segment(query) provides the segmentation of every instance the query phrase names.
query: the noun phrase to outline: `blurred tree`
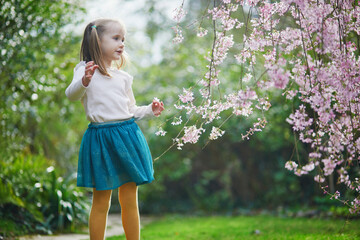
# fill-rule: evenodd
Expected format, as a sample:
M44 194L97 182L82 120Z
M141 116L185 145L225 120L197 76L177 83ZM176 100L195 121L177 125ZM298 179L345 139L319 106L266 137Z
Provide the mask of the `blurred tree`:
M29 152L36 154L45 154L50 157L54 157L54 145L49 138L49 132L58 131L58 129L50 128L52 120L65 116L67 112L64 103L63 92L59 93L59 88L63 87L64 80L71 75L71 70L65 71L74 59L74 46L79 40L63 30L68 23L77 24L72 22L75 14L79 15L80 8L77 1L1 1L0 24L0 46L1 50L0 73L1 84L0 89L0 132L1 136L0 149L8 156L27 148ZM42 125L46 125L48 129L42 129ZM67 57L72 54L72 58Z
M79 189L74 189L74 180L71 175L74 167L74 156L77 150L79 139L76 124L83 119L73 113L79 105L70 106L64 96L64 90L67 83L66 79L71 79L76 53L80 39L65 31L68 24L76 24L78 17L85 11L79 5L80 1L36 1L0 0L0 19L0 123L0 222L7 221L15 221L17 226L24 231L49 231L70 226L74 226L78 219L84 219L87 215L85 202ZM0 235L6 235L6 229L1 229ZM52 166L57 166L50 172L45 170ZM66 173L65 166L72 171ZM75 198L81 202L75 203Z

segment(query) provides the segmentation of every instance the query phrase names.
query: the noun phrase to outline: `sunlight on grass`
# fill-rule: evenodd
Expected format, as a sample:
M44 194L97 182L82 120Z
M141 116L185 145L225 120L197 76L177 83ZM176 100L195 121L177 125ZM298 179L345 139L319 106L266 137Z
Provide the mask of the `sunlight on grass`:
M144 227L141 232L141 240L150 240L154 239L159 240L169 239L189 240L193 239L202 240L216 240L255 239L315 239L360 239L360 220L354 220L350 221L342 220L330 220L297 218L283 218L268 216L252 216L224 217L220 216L216 217L193 217L171 216L166 216L160 220L152 222ZM107 240L113 240L117 239L126 240L125 236L108 237Z

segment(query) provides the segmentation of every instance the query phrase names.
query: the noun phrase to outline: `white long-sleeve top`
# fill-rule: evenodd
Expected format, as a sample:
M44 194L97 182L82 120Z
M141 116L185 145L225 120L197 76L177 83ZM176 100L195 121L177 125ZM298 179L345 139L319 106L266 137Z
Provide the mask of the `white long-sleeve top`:
M135 119L139 119L150 116L154 116L152 109L152 103L146 106L137 106L132 89L133 77L124 71L111 68L107 69L111 76L112 77L104 76L96 69L92 78L88 86L86 88L81 81L85 73L85 62L81 61L74 69L74 76L72 81L65 91L66 96L72 101L81 100L84 106L87 119L92 122L103 122L127 119L134 117Z

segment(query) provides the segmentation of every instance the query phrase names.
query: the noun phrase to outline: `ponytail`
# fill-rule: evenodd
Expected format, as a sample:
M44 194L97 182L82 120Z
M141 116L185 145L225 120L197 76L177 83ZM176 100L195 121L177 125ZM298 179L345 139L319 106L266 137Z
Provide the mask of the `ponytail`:
M90 53L91 58L95 63L95 64L99 66L98 70L104 75L109 76L111 75L107 72L105 65L103 61L103 57L100 45L101 44L98 33L97 34L97 29L96 25L92 25L91 28L89 45L91 50Z

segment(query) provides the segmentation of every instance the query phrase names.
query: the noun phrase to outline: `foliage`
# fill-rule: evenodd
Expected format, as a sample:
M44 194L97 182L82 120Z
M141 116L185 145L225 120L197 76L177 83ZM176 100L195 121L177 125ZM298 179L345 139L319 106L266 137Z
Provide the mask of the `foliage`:
M80 16L83 11L79 6L78 1L13 1L1 0L0 20L2 24L0 28L0 47L1 51L0 74L1 81L0 90L0 163L1 167L0 196L1 221L5 221L5 226L11 226L11 221L24 228L20 231L31 232L48 232L68 228L74 229L75 225L85 221L87 214L86 202L82 192L74 187L74 178L71 174L74 166L74 158L79 140L77 129L78 122L85 122L78 116L69 116L76 106L70 106L64 97L65 80L71 77L74 60L74 49L78 47L79 38L73 36L64 30L70 22L74 24L74 15ZM50 165L56 166L56 171L46 172ZM70 170L66 172L61 169ZM55 162L48 159L55 159Z
M54 167L49 165L48 160L40 156L28 155L24 156L22 155L5 162L1 162L1 167L3 170L0 174L1 181L0 186L3 191L0 192L0 208L2 213L1 218L17 224L24 226L24 231L31 232L41 232L50 233L54 231L67 229L74 230L76 226L87 223L88 202L84 193L75 188L74 176L70 175L64 179L55 171Z
M160 240L165 239L208 239L216 239L287 239L358 239L360 235L358 226L359 221L334 220L318 219L296 218L281 218L264 215L254 216L242 216L230 217L218 216L196 217L191 217L175 215L169 215L145 226L142 230L141 235L144 240L156 238ZM108 240L115 239L125 239L125 236L115 236L107 238Z
M81 14L77 1L58 1L54 2L44 1L1 1L1 10L0 19L2 23L0 32L2 61L0 63L0 76L1 80L0 93L0 131L1 137L0 148L5 155L1 156L5 158L19 152L26 148L35 154L43 154L50 158L59 159L59 165L68 157L64 152L69 153L74 141L71 137L71 132L64 131L63 128L69 118L69 110L75 107L67 105L64 96L65 80L71 78L72 70L71 66L74 62L74 50L77 46L79 40L63 30L69 22L75 24L73 16ZM66 147L62 146L66 142Z

